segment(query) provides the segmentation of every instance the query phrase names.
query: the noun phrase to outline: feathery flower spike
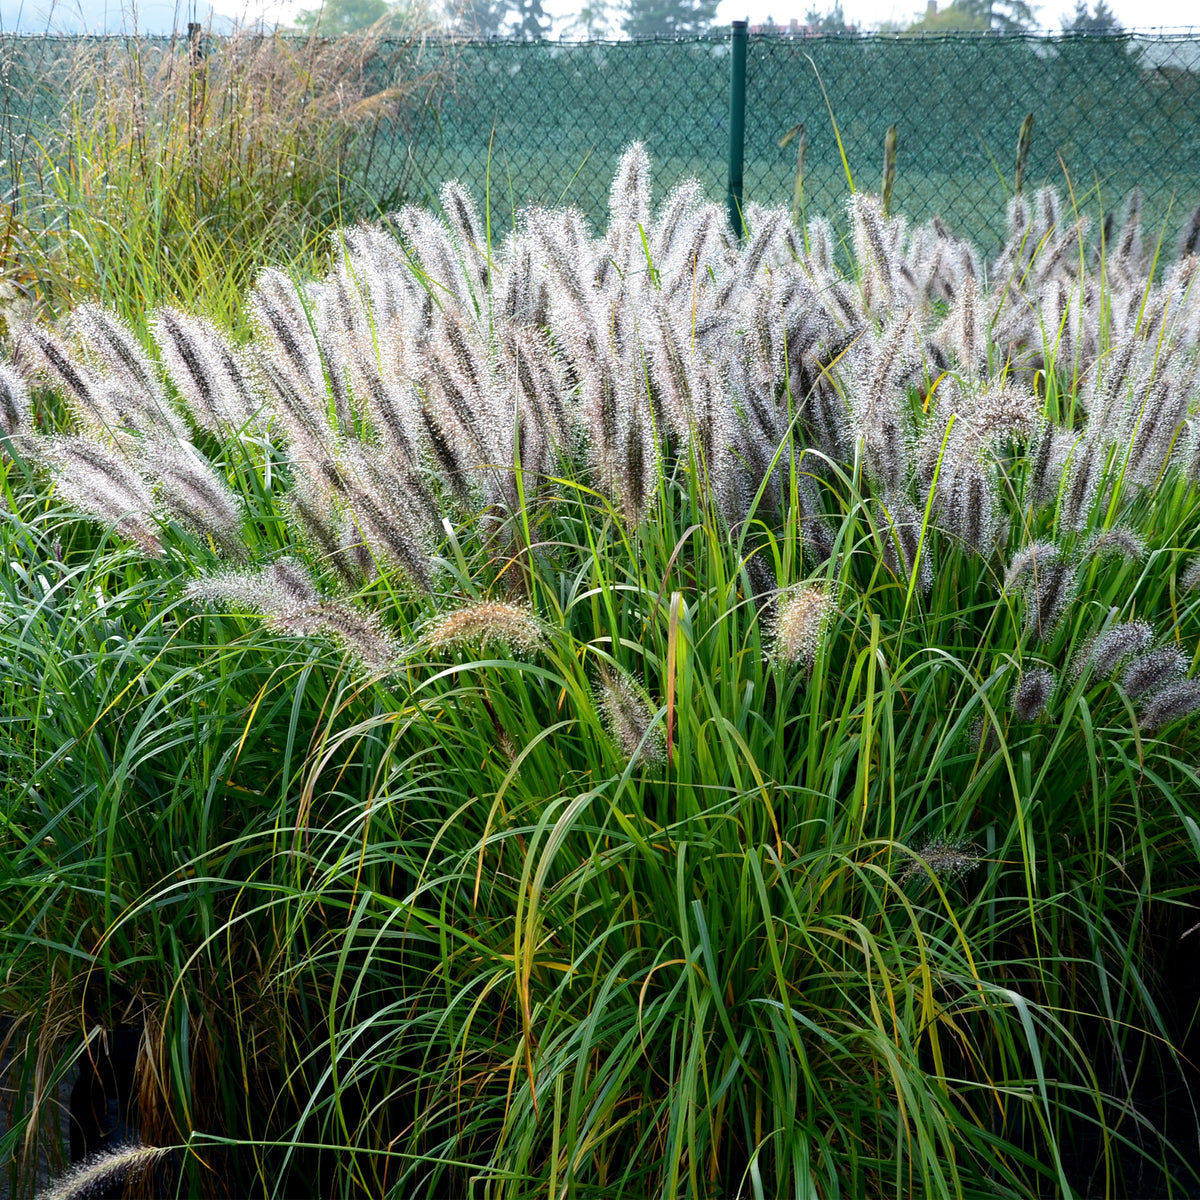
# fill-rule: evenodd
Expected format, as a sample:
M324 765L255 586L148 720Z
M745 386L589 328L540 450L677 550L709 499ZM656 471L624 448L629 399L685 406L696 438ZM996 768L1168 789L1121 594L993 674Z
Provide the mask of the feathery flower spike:
M1033 721L1045 708L1055 691L1056 681L1054 673L1047 667L1034 667L1022 672L1020 677L1012 692L1011 705L1015 716L1022 721Z
M665 741L661 728L653 725L655 710L642 690L628 673L620 670L610 671L602 668L597 687L597 705L609 733L625 758L648 765L661 761L665 756Z
M828 627L833 611L833 605L824 587L810 585L794 593L780 607L776 621L772 651L775 658L785 665L798 665L807 672L811 672L819 648Z
M451 611L429 627L423 640L431 650L460 649L469 646L484 647L495 644L506 646L514 653L531 654L544 643L543 630L533 612L525 606L496 601L479 601Z

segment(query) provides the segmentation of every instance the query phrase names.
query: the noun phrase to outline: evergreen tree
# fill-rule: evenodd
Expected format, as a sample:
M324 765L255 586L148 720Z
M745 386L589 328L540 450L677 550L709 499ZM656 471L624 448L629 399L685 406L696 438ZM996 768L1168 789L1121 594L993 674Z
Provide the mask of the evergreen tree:
M514 18L510 30L510 36L523 41L535 41L544 39L549 29L550 22L544 10L542 0L515 0L511 10Z
M990 31L1006 33L1026 32L1037 27L1034 13L1028 0L955 0L946 9L929 13L908 28L912 31L943 32L948 31Z
M324 0L318 8L301 11L296 18L296 28L305 32L331 37L362 31L377 26L385 29L402 27L412 14L408 6L390 3L385 0Z
M610 36L613 31L612 24L612 12L607 0L585 0L574 17L564 28L564 34L586 40L600 39Z
M1093 12L1089 14L1086 0L1077 0L1074 16L1064 15L1062 19L1063 32L1076 33L1118 34L1124 31L1115 15L1109 8L1105 0L1097 0Z
M837 0L828 12L821 13L814 7L808 10L805 17L805 23L816 32L823 34L839 34L856 32L856 28L847 24L841 0Z
M450 28L457 34L469 38L504 38L527 41L543 40L549 32L550 20L544 9L543 0L463 0L454 10Z
M715 22L718 0L630 0L622 25L624 31L630 38L651 37L676 37L691 36L707 32Z

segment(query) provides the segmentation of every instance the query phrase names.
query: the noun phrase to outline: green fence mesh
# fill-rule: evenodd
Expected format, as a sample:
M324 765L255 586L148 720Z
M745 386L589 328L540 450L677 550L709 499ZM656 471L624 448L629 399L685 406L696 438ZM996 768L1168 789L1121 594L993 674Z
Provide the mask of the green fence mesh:
M977 239L998 237L1012 184L1018 129L1027 113L1035 117L1026 185L1052 182L1090 211L1115 207L1137 186L1143 193L1146 216L1171 236L1200 198L1200 36L1006 36L984 34L929 37L886 35L831 37L750 36L748 58L745 164L745 199L764 204L792 204L798 139L781 148L780 139L799 122L807 128L804 210L836 215L848 194L847 166L857 188L879 189L886 128L899 126L893 208L918 221L936 214ZM505 223L522 204L572 202L603 222L610 177L621 150L631 139L643 139L651 154L659 190L687 175L697 175L713 198L723 197L728 142L730 46L728 34L693 40L586 43L379 42L361 60L361 94L376 95L416 74L430 73L437 84L389 115L372 117L352 166L361 194L381 203L435 194L444 179L460 178L480 197L490 190L493 222ZM55 39L0 39L5 102L2 152L15 182L26 138L52 126L70 96L70 73ZM154 42L159 54L188 54L185 42Z

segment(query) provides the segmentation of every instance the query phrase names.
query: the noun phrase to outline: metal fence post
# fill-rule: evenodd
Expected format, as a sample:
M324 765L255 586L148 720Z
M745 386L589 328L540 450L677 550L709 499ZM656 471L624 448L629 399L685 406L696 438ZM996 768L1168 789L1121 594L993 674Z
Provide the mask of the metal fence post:
M736 236L743 237L746 231L742 213L746 75L746 64L748 37L748 21L736 20L731 23L731 78L727 200L730 221Z

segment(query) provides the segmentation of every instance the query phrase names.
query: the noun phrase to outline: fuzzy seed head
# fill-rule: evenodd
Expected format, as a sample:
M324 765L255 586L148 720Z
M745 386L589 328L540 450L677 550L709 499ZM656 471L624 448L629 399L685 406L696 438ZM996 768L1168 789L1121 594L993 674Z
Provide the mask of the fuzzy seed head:
M531 654L543 645L544 635L541 625L531 610L524 606L495 601L480 601L450 612L431 626L425 636L425 643L432 650L454 650L472 646L502 645L517 654Z
M1026 629L1035 632L1039 640L1047 640L1051 638L1061 619L1073 594L1073 573L1062 560L1053 563L1037 575L1026 593L1028 601Z
M157 445L147 459L147 473L157 483L159 497L172 514L202 535L210 537L218 548L233 554L243 554L241 539L242 510L238 500L226 483L200 456L192 445L185 443L168 443Z
M189 598L216 604L231 609L246 608L260 613L280 631L287 631L286 626L298 624L321 603L321 595L302 564L294 558L282 558L261 570L231 571L204 577L193 583L186 591Z
M1122 527L1115 527L1098 533L1089 540L1082 553L1084 559L1094 558L1101 561L1115 557L1121 558L1131 562L1141 562L1146 556L1146 545L1144 539L1134 530Z
M1059 548L1051 541L1038 541L1025 547L1014 555L1006 573L1003 587L1006 592L1012 591L1018 584L1027 585L1027 577L1032 576L1035 582L1038 575L1053 566L1059 559Z
M153 1166L154 1162L167 1153L166 1149L132 1144L113 1148L85 1159L48 1189L40 1193L38 1200L84 1200L101 1192L108 1195L110 1190L129 1183Z
M1196 556L1189 564L1180 578L1180 587L1185 594L1200 590L1200 556Z
M161 351L166 372L198 425L216 433L240 430L252 423L261 405L252 391L248 376L234 349L212 322L168 308L161 308L155 315L151 330Z
M202 578L188 588L186 594L189 598L230 610L246 609L259 613L268 628L288 636L331 638L367 671L385 673L401 658L402 650L384 629L378 617L362 613L344 601L324 599L303 565L294 559L282 558L265 568L255 571L227 572Z
M661 728L653 725L655 710L642 689L628 673L619 671L602 671L597 686L597 705L609 733L625 758L648 765L661 761L665 755L665 743Z
M0 364L0 436L11 438L28 431L30 420L30 402L27 384L21 374L9 364Z
M1108 675L1114 672L1121 663L1130 656L1146 649L1153 639L1153 630L1147 622L1141 619L1131 622L1118 623L1095 638L1080 668L1080 673L1089 667L1095 675Z
M797 665L810 672L818 650L827 630L833 611L833 605L824 587L808 586L799 590L780 607L776 623L773 651L774 657L786 666Z
M1056 677L1050 669L1045 667L1035 667L1022 672L1011 696L1011 706L1016 717L1022 721L1032 721L1040 715L1052 697L1056 686Z
M1188 679L1168 684L1154 693L1143 707L1139 715L1139 724L1147 731L1156 731L1200 709L1200 680Z
M976 867L982 856L982 850L976 845L965 841L937 838L924 844L910 852L913 856L900 873L899 882L904 883L931 873L936 878L949 882L963 877Z
M127 459L95 440L82 437L60 437L40 442L39 456L53 471L57 490L61 496L98 521L113 525L119 532L137 542L148 555L157 556L162 552L161 544L152 529L153 499L142 475Z
M1133 660L1126 669L1120 681L1126 694L1135 699L1155 693L1159 688L1180 678L1187 672L1188 660L1178 647L1167 644Z

